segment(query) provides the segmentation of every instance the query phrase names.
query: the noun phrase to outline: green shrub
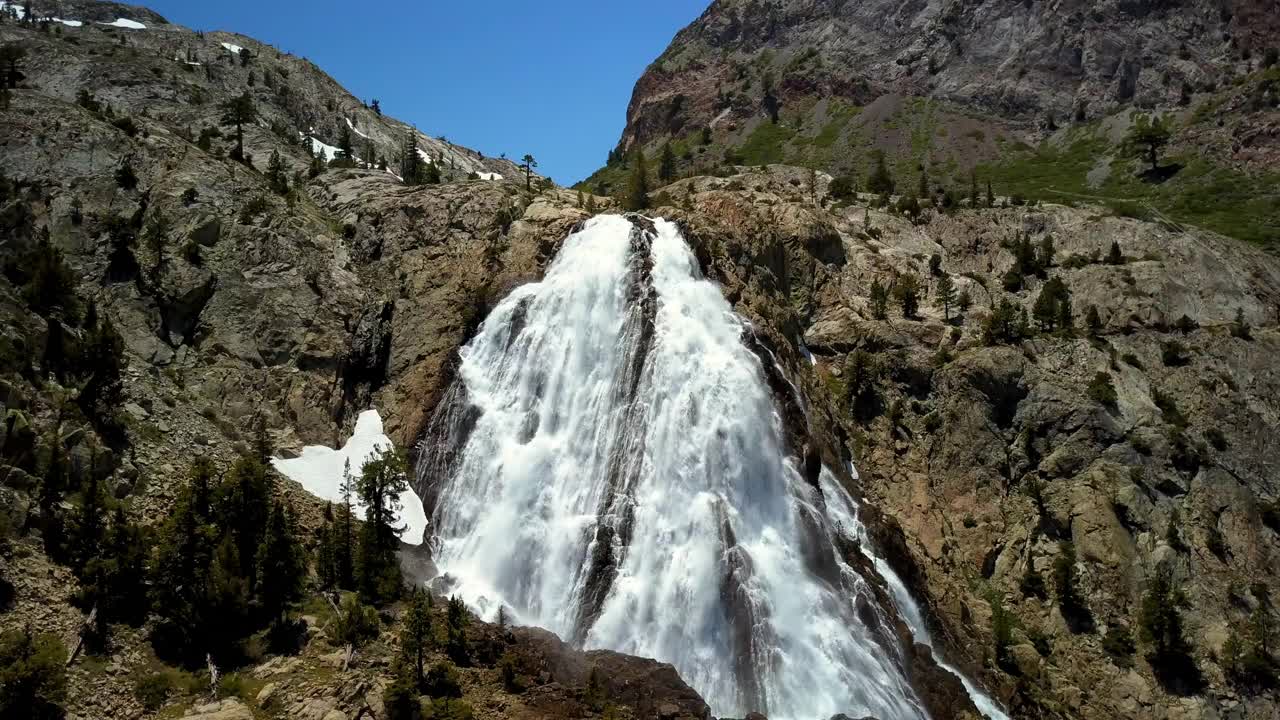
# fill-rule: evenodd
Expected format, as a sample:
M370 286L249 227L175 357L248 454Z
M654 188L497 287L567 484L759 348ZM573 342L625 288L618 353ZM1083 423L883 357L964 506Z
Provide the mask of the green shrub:
M1161 355L1163 364L1168 367L1181 367L1189 364L1190 360L1189 354L1187 348L1181 343L1175 340L1169 340L1161 344Z
M1133 668L1133 656L1136 648L1131 634L1128 628L1113 622L1108 628L1102 639L1102 646L1104 651L1117 667L1124 668Z
M30 718L34 720L53 720L64 716L63 704L67 697L66 652L60 639L52 634L34 635L29 628L25 630L11 630L0 636L0 718Z
M462 697L461 683L456 668L447 661L440 661L426 673L423 684L423 692L433 698L458 698Z
M1091 399L1107 408L1112 409L1116 407L1118 399L1110 374L1105 372L1097 372L1088 387L1088 394Z
M155 672L142 675L135 680L134 687L134 695L147 710L154 711L162 707L174 689L172 677L168 673L162 672Z
M349 595L343 600L334 622L333 637L340 643L360 646L378 636L380 629L380 622L376 608L362 604L356 596Z

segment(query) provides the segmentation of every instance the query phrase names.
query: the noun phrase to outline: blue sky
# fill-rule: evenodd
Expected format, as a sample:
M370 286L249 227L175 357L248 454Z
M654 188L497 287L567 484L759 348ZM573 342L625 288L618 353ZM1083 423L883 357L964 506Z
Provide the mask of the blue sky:
M648 0L642 3L613 0L473 0L455 3L438 0L392 0L388 2L337 2L330 0L129 0L149 6L172 21L195 29L236 31L312 60L362 100L378 98L384 111L427 132L491 154L518 157L532 151L542 171L563 185L578 182L600 166L620 135L634 82L677 32L700 14L710 0Z

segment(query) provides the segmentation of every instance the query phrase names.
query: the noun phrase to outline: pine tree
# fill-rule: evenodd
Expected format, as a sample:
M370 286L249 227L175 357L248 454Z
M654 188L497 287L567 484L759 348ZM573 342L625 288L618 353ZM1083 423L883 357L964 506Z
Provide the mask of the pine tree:
M949 322L949 312L951 305L956 301L956 293L952 279L949 275L942 275L937 282L935 290L935 297L937 302L944 309L944 322Z
M258 553L258 599L264 616L276 622L283 618L289 604L298 597L305 571L291 512L278 498L273 505Z
M979 201L979 194L978 185L975 172L971 170L970 178L971 182L970 192L969 196L970 208L977 208Z
M98 633L104 636L107 623L126 622L132 625L140 624L145 618L148 610L146 562L149 545L147 534L139 527L128 520L121 506L117 505L113 513L110 525L99 550L85 565L80 575L81 588L77 598L81 607L87 609L97 607Z
M1153 118L1144 114L1137 117L1130 129L1125 139L1125 145L1131 154L1146 159L1151 165L1151 171L1159 170L1158 160L1160 150L1170 142L1171 132L1160 117Z
M315 562L317 577L321 588L326 590L335 588L337 584L336 537L336 530L332 503L326 503L323 513L323 522L318 539Z
M401 150L400 167L400 174L404 183L408 185L419 185L423 183L424 177L424 161L417 147L417 135L416 129L410 131Z
M101 425L111 420L120 404L123 391L122 374L125 362L123 340L115 330L109 318L104 317L97 330L89 340L88 347L84 355L85 367L92 368L90 376L80 391L78 401L82 410Z
M1043 332L1049 332L1057 328L1064 330L1069 330L1071 325L1071 294L1065 283L1059 278L1055 277L1045 283L1033 306L1033 315Z
M446 652L453 661L459 665L468 666L470 653L465 631L467 620L466 608L461 599L455 596L449 598L447 610L446 643Z
M1089 614L1087 606L1079 591L1076 569L1076 554L1074 544L1070 542L1061 542L1058 554L1053 566L1053 574L1055 591L1061 611L1074 630L1086 626Z
M354 163L355 158L352 135L349 127L343 125L340 129L339 142L338 140L339 159L345 163Z
M918 310L920 286L917 279L912 273L905 273L898 280L894 288L894 294L901 308L904 319L916 319Z
M994 207L995 203L995 197L992 190L991 182L988 179L986 186L986 206L990 208Z
M1105 263L1111 265L1119 265L1124 264L1125 260L1118 242L1113 240L1110 246L1108 254Z
M521 161L521 166L524 169L526 177L526 190L531 191L531 183L532 169L538 166L536 159L530 154L525 154Z
M623 209L634 212L649 208L649 200L648 195L649 189L645 157L642 149L638 148L634 154L632 162L632 171L622 203Z
M370 106L377 115L381 116L382 112L379 100L375 98L371 102Z
M404 527L395 524L401 507L399 496L408 488L405 461L393 448L385 448L378 451L363 467L356 484L356 490L365 509L365 522L361 529L357 560L357 584L361 595L374 604L394 599L399 596L401 579L396 554Z
M268 165L266 176L269 187L278 194L285 195L289 192L289 185L287 168L281 155L278 150L273 150Z
M895 184L886 166L885 159L883 152L876 151L876 164L872 172L867 179L867 188L869 192L880 195L888 195L893 193L895 188Z
M1039 268L1045 270L1053 266L1055 253L1055 246L1053 236L1047 233L1041 241L1039 249L1039 254L1036 261Z
M674 153L669 142L663 145L662 153L658 173L658 178L664 182L668 182L675 178L676 170L675 166L676 160Z
M27 626L20 630L9 630L0 635L0 718L19 720L61 720L65 713L64 704L67 698L66 652L61 640L53 633L37 635Z
M200 458L192 466L190 482L180 490L171 513L159 532L151 571L152 603L159 615L152 637L157 654L164 658L192 664L203 661L207 649L206 632L213 629L208 626L207 595L210 564L212 560L217 530L211 523L210 488L213 469L206 459Z
M1086 311L1085 325L1089 336L1096 338L1101 334L1103 327L1099 314L1095 306L1089 305Z
M1197 689L1200 684L1200 674L1193 658L1190 645L1185 637L1180 609L1187 602L1182 592L1174 586L1172 576L1167 566L1161 565L1157 569L1142 600L1139 615L1139 637L1150 649L1147 658L1158 678L1167 686L1183 691Z
M877 320L883 320L887 319L887 309L889 297L888 291L882 283L878 280L873 280L870 290L870 303L873 317Z
M247 91L240 95L225 102L222 107L221 121L223 125L234 125L236 129L236 136L237 144L231 155L232 159L239 160L244 160L243 141L243 126L252 122L257 119L257 112L252 99Z
M337 586L346 589L355 589L355 538L353 497L356 491L356 482L350 470L350 460L344 463L343 481L339 489L343 503L338 507L335 525L335 558L336 578Z
M103 523L106 516L106 497L99 482L98 473L91 470L87 475L80 492L80 499L76 508L72 538L73 556L77 569L83 569L85 565L99 554L104 532Z
M232 569L247 581L249 592L255 592L258 578L257 569L259 548L271 514L271 502L270 481L265 467L254 458L245 456L238 459L227 473L217 490L215 502L219 524L225 535L233 541L235 546L235 557L240 564Z
M403 660L412 671L416 686L421 687L424 681L425 661L433 636L431 618L428 608L426 593L420 588L415 588L412 592L401 635L401 652Z
M927 167L922 165L919 180L918 197L921 199L928 199L931 195L931 190L929 180Z
M961 315L966 315L972 305L972 298L967 288L959 292L956 302L958 308L959 308Z

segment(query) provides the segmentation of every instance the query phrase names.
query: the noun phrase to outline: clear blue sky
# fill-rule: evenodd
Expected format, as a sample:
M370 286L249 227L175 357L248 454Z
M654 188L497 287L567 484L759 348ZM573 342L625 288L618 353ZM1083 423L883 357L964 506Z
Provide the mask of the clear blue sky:
M312 60L360 99L379 98L384 111L427 132L494 155L518 157L529 151L540 161L540 170L563 185L579 181L599 167L620 135L634 82L679 30L701 14L711 0L648 0L642 3L623 0L392 0L384 3L323 0L127 0L151 7L171 21L196 29L235 31Z

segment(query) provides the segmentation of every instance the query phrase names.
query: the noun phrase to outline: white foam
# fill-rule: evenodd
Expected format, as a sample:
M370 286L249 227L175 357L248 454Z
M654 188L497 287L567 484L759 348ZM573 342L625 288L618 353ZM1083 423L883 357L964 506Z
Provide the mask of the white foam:
M350 460L350 471L353 477L358 477L364 464L379 450L393 447L391 440L384 434L381 418L376 410L367 410L359 415L352 435L340 450L319 446L307 446L297 458L289 459L272 458L272 465L284 475L298 482L310 493L324 500L339 502L343 499L340 491L346 462ZM410 488L400 495L399 500L402 507L397 517L406 528L401 538L404 542L416 545L422 542L427 522L422 502ZM358 498L352 498L356 503L356 512L359 517L364 518L364 507L358 503Z

